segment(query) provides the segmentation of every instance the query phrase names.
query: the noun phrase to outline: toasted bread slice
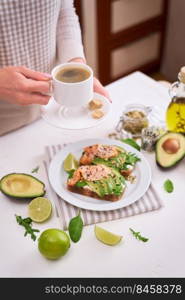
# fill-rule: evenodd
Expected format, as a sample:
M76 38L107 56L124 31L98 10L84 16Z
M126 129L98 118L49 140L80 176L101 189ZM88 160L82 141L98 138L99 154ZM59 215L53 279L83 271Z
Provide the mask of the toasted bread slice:
M79 194L90 197L98 199L110 201L114 202L120 200L122 197L124 193L123 193L120 195L119 196L111 194L107 195L103 196L105 197L101 197L96 193L94 192L89 189L83 188L80 187L67 185L68 190L71 192Z
M120 175L118 171L114 169L104 165L99 164L97 165L84 165L77 168L74 172L71 178L68 178L67 182L67 186L68 190L74 193L82 194L82 195L103 200L111 201L115 201L119 200L122 196L124 192L125 188L125 184L124 177Z

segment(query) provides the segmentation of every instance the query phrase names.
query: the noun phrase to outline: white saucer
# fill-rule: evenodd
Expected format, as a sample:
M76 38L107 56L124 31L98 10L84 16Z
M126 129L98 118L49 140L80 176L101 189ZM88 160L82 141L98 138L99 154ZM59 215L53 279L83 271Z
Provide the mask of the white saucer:
M76 130L85 129L97 126L105 120L109 114L111 110L111 104L109 100L103 96L97 93L94 93L94 95L93 99L98 99L102 101L104 106L100 109L105 113L103 117L99 119L95 119L91 116L92 112L92 111L88 110L88 108L85 108L77 113L68 115L68 113L61 113L62 109L59 104L55 101L53 97L52 97L47 105L41 107L41 115L44 120L51 125L62 129L72 130Z

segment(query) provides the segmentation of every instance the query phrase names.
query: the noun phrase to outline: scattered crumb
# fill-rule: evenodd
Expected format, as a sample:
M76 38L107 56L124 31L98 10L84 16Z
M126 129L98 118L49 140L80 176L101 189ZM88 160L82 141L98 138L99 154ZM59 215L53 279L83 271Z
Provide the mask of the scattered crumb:
M98 109L94 110L92 113L92 117L96 119L98 119L104 116L104 112L102 110Z
M129 183L135 183L136 181L136 176L132 175L129 175L125 178L129 181L131 182Z
M94 99L90 101L88 105L88 108L91 110L100 109L103 105L102 101L97 99Z
M108 136L109 138L114 139L120 140L120 138L121 138L117 132L111 132L113 133L109 133Z

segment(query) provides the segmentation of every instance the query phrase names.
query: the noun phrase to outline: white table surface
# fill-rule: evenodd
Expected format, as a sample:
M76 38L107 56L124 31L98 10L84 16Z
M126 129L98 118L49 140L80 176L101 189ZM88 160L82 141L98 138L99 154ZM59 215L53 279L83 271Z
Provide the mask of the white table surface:
M109 247L97 241L94 235L94 225L85 227L80 242L72 245L66 256L56 261L50 261L41 256L37 248L37 241L33 242L30 238L23 236L24 228L16 223L14 214L27 217L27 201L11 200L2 194L0 196L0 277L185 277L185 261L184 257L185 249L185 186L184 182L185 162L181 162L174 170L162 171L155 165L154 154L146 154L152 167L153 181L164 202L164 206L161 210L110 222L102 223L101 226L111 231L124 236L124 242L114 247ZM80 132L70 133L49 126L42 119L33 124L6 135L0 138L0 176L13 172L29 172L42 161L45 145L72 142L85 138L104 137L113 129L119 118L123 107L126 103L137 102L149 105L154 104L159 105L163 110L168 104L169 98L167 89L158 83L141 73L137 72L107 86L113 101L113 110L112 121L108 120L99 128ZM52 218L46 223L34 226L42 230L54 227L59 229L59 221L54 211ZM129 227L141 232L145 236L150 239L146 244L135 239L129 232ZM172 194L167 194L163 189L163 183L169 177L174 183L175 189ZM37 175L41 180L45 180L42 168Z

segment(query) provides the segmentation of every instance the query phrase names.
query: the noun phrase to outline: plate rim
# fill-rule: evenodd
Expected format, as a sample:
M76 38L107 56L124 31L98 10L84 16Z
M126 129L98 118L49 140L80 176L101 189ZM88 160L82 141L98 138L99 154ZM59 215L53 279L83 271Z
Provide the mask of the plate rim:
M41 107L41 116L45 122L51 126L56 127L54 128L59 128L63 130L71 131L72 130L77 131L89 129L98 126L107 119L110 115L112 111L111 107L112 103L103 95L95 92L93 92L94 97L98 97L102 98L107 102L109 109L106 115L104 115L101 119L97 119L95 123L93 125L85 126L87 127L77 128L68 128L60 126L55 125L46 118L45 119L44 113L46 109L46 107ZM52 97L54 101L55 101L53 96L51 96L50 100Z
M142 153L137 150L129 145L128 144L122 145L124 144L120 141L107 138L99 138L97 139L94 138L90 139L83 139L73 143L71 143L67 145L62 149L52 158L50 163L49 165L48 174L49 182L52 188L58 196L68 203L77 207L80 208L93 211L109 211L118 209L129 206L137 201L145 194L149 187L151 183L152 174L151 169L151 167L149 163ZM53 183L52 174L55 168L55 163L59 158L61 155L62 151L63 151L69 148L67 147L79 146L83 143L87 143L90 145L96 143L102 143L107 144L105 143L111 144L109 143L115 144L117 143L123 147L127 148L126 150L133 152L137 154L141 157L146 167L148 173L147 174L147 180L146 184L144 188L137 197L134 197L133 201L125 205L120 200L113 202L110 201L109 205L107 204L103 204L99 207L98 208L96 203L84 202L81 200L77 198L75 198L75 193L70 192L66 190L62 190L62 195L61 193L58 189ZM69 196L70 194L70 196L68 200L66 200L65 196ZM82 148L86 145L81 145L81 149ZM62 162L61 160L60 169L61 167ZM82 204L77 203L79 202L82 203ZM73 200L69 199L73 198Z

